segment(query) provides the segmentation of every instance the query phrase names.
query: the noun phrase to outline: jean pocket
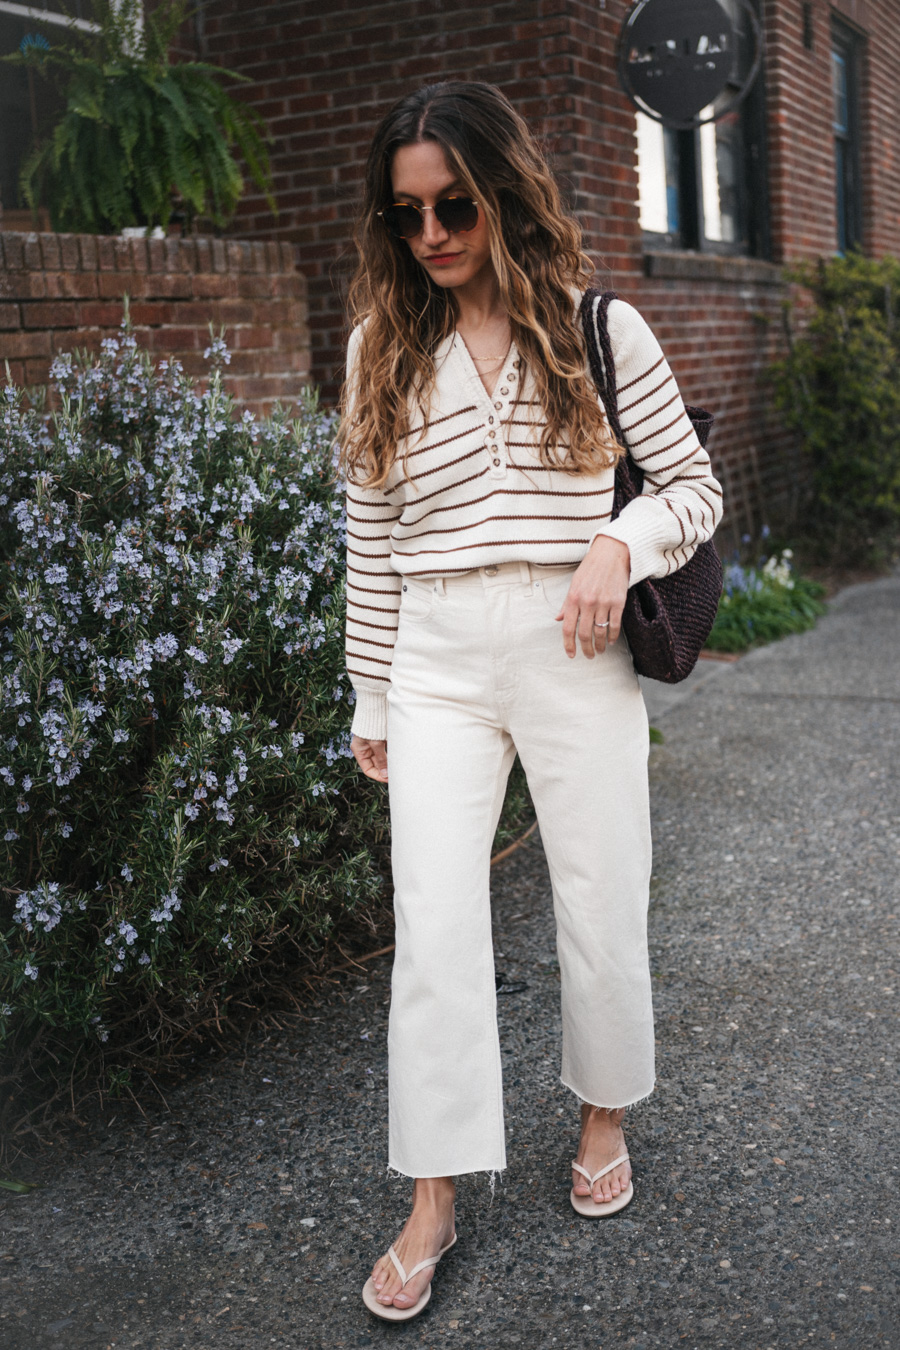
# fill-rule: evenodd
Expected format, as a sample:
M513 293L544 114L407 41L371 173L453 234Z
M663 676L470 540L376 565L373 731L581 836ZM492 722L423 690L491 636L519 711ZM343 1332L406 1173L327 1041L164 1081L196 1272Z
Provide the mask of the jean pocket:
M553 617L560 613L564 605L573 576L577 569L574 565L572 568L548 571L541 574L533 580L533 587L542 597L544 603L551 612Z
M402 582L400 601L400 616L404 621L419 622L425 622L430 616L434 607L435 593L434 584L408 578Z

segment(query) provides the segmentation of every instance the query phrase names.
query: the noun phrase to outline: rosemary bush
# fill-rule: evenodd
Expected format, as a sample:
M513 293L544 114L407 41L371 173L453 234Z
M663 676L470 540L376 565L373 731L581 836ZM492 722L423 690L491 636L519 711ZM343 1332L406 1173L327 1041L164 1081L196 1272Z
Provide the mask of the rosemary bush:
M889 559L900 538L900 260L890 256L875 261L855 253L801 266L788 275L802 289L802 328L796 334L788 306L789 354L775 369L777 400L788 426L799 433L811 470L812 496L803 523L803 532L820 557L841 564Z
M299 420L236 418L222 387L223 342L212 340L209 392L198 394L175 363L154 368L125 328L96 358L60 357L52 370L60 411L47 420L28 408L20 390L7 385L0 400L0 1042L8 1054L51 1032L71 1047L128 1041L151 1049L214 1008L270 957L296 962L382 892L386 795L359 774L348 747L353 693L345 673L342 635L345 519L333 468L333 418L309 400Z

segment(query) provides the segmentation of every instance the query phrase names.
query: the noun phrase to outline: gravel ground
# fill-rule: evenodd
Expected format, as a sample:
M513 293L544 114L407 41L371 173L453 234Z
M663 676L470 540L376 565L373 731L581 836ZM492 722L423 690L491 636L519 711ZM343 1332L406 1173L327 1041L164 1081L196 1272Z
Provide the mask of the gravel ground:
M497 967L527 988L500 998L510 1165L492 1197L485 1177L461 1179L458 1204L459 1244L440 1266L429 1311L404 1327L376 1323L358 1297L369 1267L403 1222L409 1183L385 1173L387 958L348 978L308 1020L283 1018L284 1033L254 1031L239 1051L195 1064L195 1075L142 1115L125 1107L85 1149L38 1164L44 1189L0 1201L0 1345L5 1350L138 1348L231 1350L390 1345L616 1347L897 1347L900 1343L896 1281L896 1072L888 1021L895 1007L900 733L900 576L842 592L815 632L766 648L730 666L704 662L687 688L648 690L648 705L666 740L651 753L656 860L650 923L658 1041L658 1089L625 1123L635 1171L636 1200L621 1216L599 1225L577 1218L568 1203L569 1163L577 1143L577 1104L558 1081L558 978L546 869L539 842L530 843L495 870Z

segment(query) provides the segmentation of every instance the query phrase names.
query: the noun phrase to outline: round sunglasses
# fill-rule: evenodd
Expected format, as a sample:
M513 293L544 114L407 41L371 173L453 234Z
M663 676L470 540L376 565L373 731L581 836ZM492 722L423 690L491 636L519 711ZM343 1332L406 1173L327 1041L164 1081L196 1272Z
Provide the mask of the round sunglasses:
M377 213L393 236L403 239L410 239L420 234L424 228L424 212L432 210L443 228L450 233L462 233L472 231L478 223L478 203L471 198L458 196L450 196L440 200L432 207L420 207L404 202L396 202Z

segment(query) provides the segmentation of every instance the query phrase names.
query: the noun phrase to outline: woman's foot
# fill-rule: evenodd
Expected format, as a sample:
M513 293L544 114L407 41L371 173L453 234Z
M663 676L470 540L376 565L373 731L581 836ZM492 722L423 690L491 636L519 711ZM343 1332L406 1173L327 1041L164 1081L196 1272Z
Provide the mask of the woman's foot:
M414 1183L413 1210L400 1236L393 1245L399 1259L406 1270L412 1270L419 1262L437 1254L452 1241L455 1231L454 1199L455 1187L453 1178L416 1179ZM386 1254L375 1263L371 1274L379 1302L405 1309L417 1302L434 1275L434 1266L427 1267L416 1275L401 1290L401 1279L390 1257Z
M582 1122L581 1138L576 1161L592 1175L606 1166L627 1151L622 1126L626 1109L608 1110L584 1103L581 1108ZM630 1163L627 1159L618 1166L596 1180L592 1190L586 1179L573 1169L572 1176L575 1195L581 1197L591 1197L596 1204L607 1203L626 1191L632 1174Z

